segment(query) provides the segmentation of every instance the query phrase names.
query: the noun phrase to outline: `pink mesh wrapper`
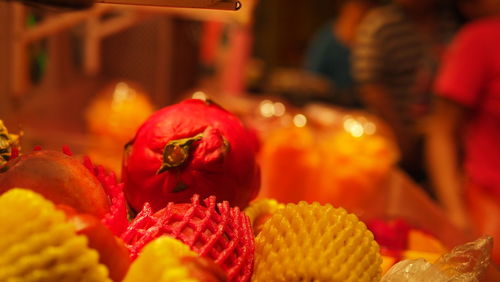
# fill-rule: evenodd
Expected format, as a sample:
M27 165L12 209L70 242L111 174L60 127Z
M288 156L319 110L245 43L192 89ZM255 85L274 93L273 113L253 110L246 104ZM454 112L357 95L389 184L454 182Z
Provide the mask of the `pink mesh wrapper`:
M101 220L103 224L109 228L116 236L120 236L125 231L129 224L127 214L127 208L126 201L123 190L123 183L118 183L115 173L111 171L107 171L104 167L93 164L89 157L84 156L83 165L92 172L100 182L104 189L110 200L110 210Z
M146 203L143 209L132 222L125 232L121 236L124 242L128 244L133 260L146 244L159 236L166 235L180 240L200 255L213 260L225 271L230 281L250 281L253 270L254 256L254 238L249 218L236 207L232 208L227 201L217 204L214 196L209 197L200 203L199 195L193 195L190 204L180 204L170 203L163 209L153 214L151 207Z

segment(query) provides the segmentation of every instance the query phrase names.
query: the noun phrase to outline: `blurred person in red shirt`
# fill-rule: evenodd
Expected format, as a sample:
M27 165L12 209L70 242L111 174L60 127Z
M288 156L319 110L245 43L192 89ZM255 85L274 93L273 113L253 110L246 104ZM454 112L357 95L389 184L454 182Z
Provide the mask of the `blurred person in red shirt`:
M478 233L492 235L495 241L493 255L494 261L500 265L500 0L460 0L460 5L464 14L474 20L464 26L454 40L446 56L437 78L435 88L437 95L435 106L429 125L427 155L429 171L438 198L455 224L465 230L474 230Z

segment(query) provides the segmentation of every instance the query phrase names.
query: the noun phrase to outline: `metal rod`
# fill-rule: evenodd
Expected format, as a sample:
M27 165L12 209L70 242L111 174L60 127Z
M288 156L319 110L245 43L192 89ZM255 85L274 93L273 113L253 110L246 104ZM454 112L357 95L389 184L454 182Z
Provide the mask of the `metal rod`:
M234 0L97 0L96 2L102 3L121 4L131 5L152 6L170 7L189 8L219 9L222 10L238 10L241 6L241 2Z
M171 7L186 8L196 8L222 10L239 10L242 4L237 0L37 0L3 0L6 1L16 1L23 2L29 5L40 6L45 6L61 8L78 9L85 9L90 7L96 3L104 3L128 5L145 6Z

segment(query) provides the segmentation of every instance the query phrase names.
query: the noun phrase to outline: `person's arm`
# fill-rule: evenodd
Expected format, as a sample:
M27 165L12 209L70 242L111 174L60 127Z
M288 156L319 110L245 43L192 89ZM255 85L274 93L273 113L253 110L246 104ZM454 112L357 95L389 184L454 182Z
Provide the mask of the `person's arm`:
M465 172L462 166L462 161L459 156L464 136L463 125L468 118L469 112L480 110L481 97L488 78L492 74L488 74L490 60L487 55L491 52L488 42L489 35L485 36L480 25L471 24L462 29L451 44L437 77L435 87L435 92L438 96L432 121L429 125L428 147L427 154L429 171L434 188L441 203L448 213L452 221L460 227L468 227L468 211L465 204L464 187ZM468 153L465 147L463 154Z
M457 103L445 98L437 98L435 105L435 109L430 120L428 127L427 151L426 149L429 174L439 200L449 215L453 223L459 227L465 229L469 229L469 221L464 201L463 190L463 176L460 158L461 132L463 121L467 111L465 107Z
M368 109L376 114L386 121L396 132L396 133L404 131L403 123L400 117L395 110L396 108L394 105L394 98L390 94L385 85L381 83L374 83L367 83L360 85L360 94L364 103Z
M419 158L418 153L415 149L418 140L415 136L415 128L409 128L404 122L401 117L396 111L396 107L394 104L394 98L387 89L383 83L367 83L360 86L360 90L361 98L365 106L372 112L384 120L388 124L395 135L397 143L401 151L401 160L403 164L407 165L415 163Z
M329 48L330 48L329 44L331 35L330 34L330 24L324 26L318 31L316 33L312 39L306 51L304 63L304 69L305 69L314 73L323 74L328 70L328 64L331 63L328 57Z

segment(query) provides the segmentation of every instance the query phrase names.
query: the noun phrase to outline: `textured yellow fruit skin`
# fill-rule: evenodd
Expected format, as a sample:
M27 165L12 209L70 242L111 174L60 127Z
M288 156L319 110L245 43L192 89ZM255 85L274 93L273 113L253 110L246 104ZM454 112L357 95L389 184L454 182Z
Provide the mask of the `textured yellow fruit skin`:
M262 230L256 238L256 255L253 281L333 281L337 282L352 281L360 282L365 281L379 281L381 276L381 259L378 245L374 240L373 235L355 215L349 214L342 208L334 208L330 205L310 204L301 202L297 204L289 204L283 209L277 210L274 214L263 226Z
M94 282L111 281L108 277L108 271L106 267L98 262L99 254L87 246L87 237L76 234L74 226L66 221L64 213L56 209L52 203L36 193L28 190L20 189L13 189L0 196L0 281L12 282L17 281L45 281L49 282L62 281L76 281Z
M180 258L188 256L198 256L195 252L191 251L188 246L177 240L166 236L162 236L147 244L133 263L130 268L123 282L169 282L173 281L180 282L197 282L197 280L190 277L187 268L182 265L180 261Z
M244 211L244 212L250 219L250 223L254 224L257 218L264 215L268 214L272 214L279 209L283 208L286 206L285 205L277 202L276 200L272 199L260 199L253 201Z

